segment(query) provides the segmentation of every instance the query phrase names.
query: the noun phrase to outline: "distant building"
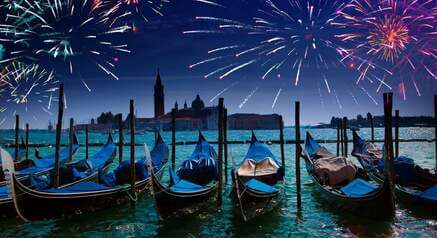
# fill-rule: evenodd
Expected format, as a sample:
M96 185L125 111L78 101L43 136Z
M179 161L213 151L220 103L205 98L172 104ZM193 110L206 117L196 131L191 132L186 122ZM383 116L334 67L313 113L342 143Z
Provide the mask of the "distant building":
M228 129L235 130L241 130L262 129L279 129L279 124L280 116L277 114L264 115L249 113L239 113L228 116Z
M164 88L161 79L159 69L158 71L154 88L154 117L157 118L163 115L164 115L164 110L165 106L164 101Z
M51 121L49 121L48 127L48 131L51 132L52 132L54 128L53 129L53 125Z

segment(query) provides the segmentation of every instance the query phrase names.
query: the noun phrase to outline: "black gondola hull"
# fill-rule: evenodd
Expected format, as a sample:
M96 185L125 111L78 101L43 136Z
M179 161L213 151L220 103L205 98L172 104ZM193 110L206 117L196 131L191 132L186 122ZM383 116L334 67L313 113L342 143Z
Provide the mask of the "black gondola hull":
M200 191L188 193L179 193L173 192L168 188L162 184L157 177L153 173L152 178L153 193L155 200L155 204L158 211L162 218L173 214L178 211L192 212L196 211L209 201L216 195L217 189L216 185Z

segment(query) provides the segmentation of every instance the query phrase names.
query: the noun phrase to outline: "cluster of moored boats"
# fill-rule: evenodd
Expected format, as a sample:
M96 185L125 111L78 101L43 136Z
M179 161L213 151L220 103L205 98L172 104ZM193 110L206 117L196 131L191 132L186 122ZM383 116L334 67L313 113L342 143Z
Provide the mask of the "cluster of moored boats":
M130 130L131 137L130 160L123 160L123 153L119 153L119 161L116 169L110 170L117 150L110 132L107 141L97 153L88 158L88 149L85 158L72 160L80 146L72 128L73 120L70 122L70 142L67 148L60 149L60 127L57 128L56 153L52 155L42 156L37 152L34 159L29 159L27 144L18 145L18 125L16 129L15 149L12 157L5 149L0 148L1 165L0 174L0 216L17 216L25 221L58 218L88 213L125 204L138 202L140 197L148 194L152 194L158 213L162 218L183 213L192 213L209 204L217 197L217 204L221 204L222 186L222 159L223 145L222 130L219 130L219 156L200 131L193 153L175 168L175 128L172 135L172 164L168 164L169 148L158 132L155 137L155 144L151 151L144 144L144 153L139 158L135 158L135 129ZM300 202L300 173L299 158L303 156L307 171L325 203L337 210L346 211L361 217L367 217L388 220L393 218L396 209L395 202L407 203L435 217L437 209L437 172L421 168L412 159L402 156L394 158L391 131L391 97L384 95L386 126L384 149L362 139L357 132L353 131L353 154L362 166L356 166L347 155L347 149L343 150L344 156L333 154L307 133L303 152L300 143L300 127L296 129L296 187L299 210ZM268 212L281 205L284 195L285 161L282 143L280 160L272 153L267 144L260 142L252 131L252 137L247 153L238 164L232 159L232 183L231 196L244 221ZM123 136L120 130L119 151L123 151ZM163 176L168 168L168 182L163 182ZM62 121L62 103L60 103L60 114L58 126ZM130 117L130 128L135 128L133 117ZM131 101L130 114L134 114L133 101ZM219 108L223 109L223 99L219 99ZM219 115L219 129L223 125Z
M132 179L132 166L129 160L121 161L113 171L109 170L116 154L116 147L110 133L106 143L95 155L85 159L69 161L70 149L74 155L79 148L79 142L75 138L68 147L60 150L59 186L53 186L55 155L50 155L29 160L14 161L12 156L5 150L1 149L2 169L0 188L0 211L3 216L18 216L26 221L55 218L81 214L109 208L138 200L139 196L150 193L154 199L157 210L162 218L187 212L191 213L211 203L217 195L219 183L217 153L200 132L198 141L192 154L175 169L167 163L169 155L168 147L158 132L154 147L150 152L145 144L145 155L135 161L134 183ZM417 165L411 160L401 156L394 160L395 176L389 176L382 150L370 142L365 142L354 130L352 155L357 158L362 168L358 168L346 157L337 156L318 143L307 133L303 155L308 173L321 193L321 198L330 201L331 206L362 216L383 219L392 219L395 210L393 191L390 183L395 182L394 191L400 202L408 202L434 213L437 206L437 175ZM231 197L242 216L246 220L267 212L280 205L283 197L284 166L270 150L267 145L258 141L254 132L246 155L238 165L233 160ZM162 177L168 167L169 182L163 182ZM24 148L20 146L20 153Z

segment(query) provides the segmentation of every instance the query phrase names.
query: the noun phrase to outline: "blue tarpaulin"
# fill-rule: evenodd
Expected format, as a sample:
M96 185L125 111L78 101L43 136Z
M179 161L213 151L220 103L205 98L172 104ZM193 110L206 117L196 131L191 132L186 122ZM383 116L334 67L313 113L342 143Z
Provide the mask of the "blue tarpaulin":
M216 161L217 155L213 147L205 140L203 136L199 132L199 139L195 149L191 155L188 159L182 162L176 174L181 178L196 184L205 185L217 179L217 163Z
M54 188L43 190L44 192L59 193L66 193L83 192L92 191L105 190L109 188L105 186L95 182L81 182L79 183L65 188L59 189Z
M322 147L311 137L311 135L307 132L305 144L305 149L309 156L312 158L315 156L316 156L317 151Z
M170 190L174 192L183 193L190 193L205 189L207 188L207 187L195 184L190 182L186 180L181 179L171 186L170 185Z
M245 183L245 187L246 186L254 190L265 193L273 193L277 191L277 189L273 186L268 185L256 179L252 179Z
M416 179L416 175L415 166L414 160L405 156L400 156L396 158L395 157L394 164L396 176L396 183L403 186L415 183ZM379 159L377 167L380 172L384 172L384 159Z
M360 197L370 193L378 189L378 186L359 178L356 178L349 183L345 186L340 189L344 194L350 197Z

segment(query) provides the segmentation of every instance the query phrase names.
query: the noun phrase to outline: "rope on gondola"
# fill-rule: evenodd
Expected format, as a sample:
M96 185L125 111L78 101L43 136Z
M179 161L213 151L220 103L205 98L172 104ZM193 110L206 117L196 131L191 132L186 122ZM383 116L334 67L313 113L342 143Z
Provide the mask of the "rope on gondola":
M137 192L133 193L135 194L135 198L133 197L129 191L126 191L127 194L131 201L135 202L135 204L138 200L138 193Z

